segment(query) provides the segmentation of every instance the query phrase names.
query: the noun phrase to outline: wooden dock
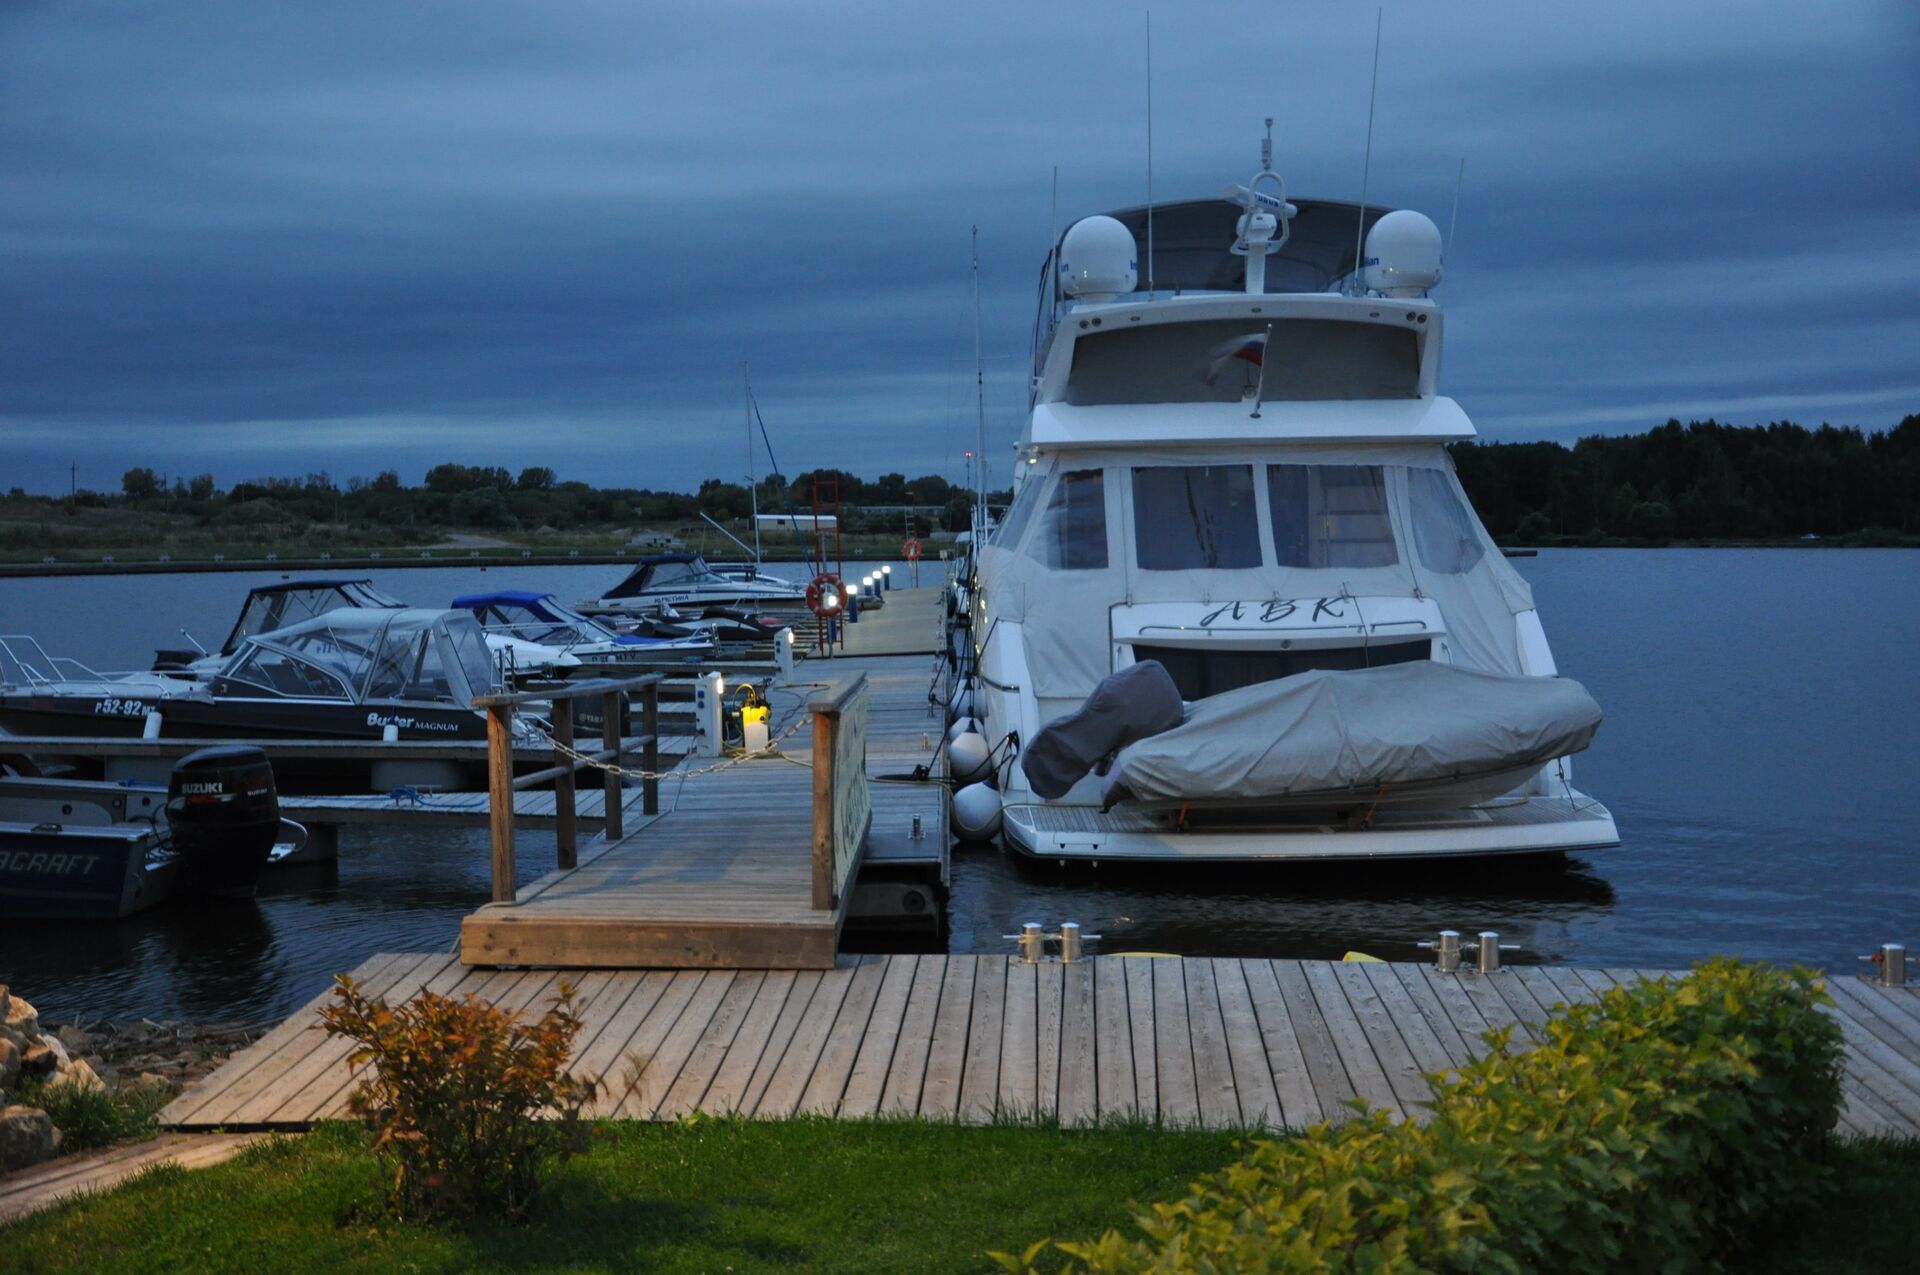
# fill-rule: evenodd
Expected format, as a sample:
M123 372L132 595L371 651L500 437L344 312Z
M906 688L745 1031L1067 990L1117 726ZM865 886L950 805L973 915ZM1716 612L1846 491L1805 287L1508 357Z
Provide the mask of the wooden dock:
M696 1111L772 1119L810 1112L848 1118L903 1116L972 1123L1031 1117L1075 1126L1124 1116L1175 1126L1291 1128L1351 1118L1348 1099L1416 1120L1429 1093L1424 1075L1460 1065L1483 1050L1482 1031L1511 1024L1524 1042L1557 1003L1582 1001L1656 971L1520 966L1493 974L1441 974L1427 965L1250 959L1112 957L1031 966L1001 955L844 956L830 970L471 970L449 954L378 955L354 972L369 991L397 1002L424 988L539 1014L566 982L576 986L584 1006L571 1071L602 1083L594 1115L665 1121ZM176 1099L160 1116L170 1129L296 1129L345 1114L348 1044L316 1026L321 997ZM1839 977L1829 981L1848 1048L1842 1128L1850 1133L1920 1133L1920 994Z
M659 780L661 815L646 827L583 848L576 867L550 874L474 912L461 925L460 957L467 965L629 968L832 969L860 864L919 865L944 883L948 860L946 789L930 776L945 731L944 700L933 688L943 592L930 589L890 591L886 605L852 626L866 655L812 658L789 679L755 682L772 707L773 756L726 759L691 757ZM836 801L849 805L859 826L838 827L830 811ZM843 723L838 706L823 716L819 697L852 697ZM852 752L836 759L830 737Z
M816 906L814 887L814 774L803 731L785 741L784 756L743 761L720 769L695 757L661 781L661 816L617 842L587 847L576 870L552 874L521 889L513 903L487 904L462 922L461 955L466 964L698 968L832 968L850 892L842 891L829 907ZM842 680L864 676L868 689L866 760L872 816L864 857L897 862L915 857L943 864L947 845L945 794L941 785L906 781L915 765L928 763L943 734L944 718L927 716L928 661L917 658L881 658L810 663L807 673Z

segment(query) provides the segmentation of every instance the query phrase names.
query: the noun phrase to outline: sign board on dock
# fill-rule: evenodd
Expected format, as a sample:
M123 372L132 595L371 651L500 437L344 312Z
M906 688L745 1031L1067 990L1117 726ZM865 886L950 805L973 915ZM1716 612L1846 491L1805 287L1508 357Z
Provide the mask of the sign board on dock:
M872 811L866 764L868 685L864 673L814 698L809 707L814 716L813 757L813 907L817 910L837 909L858 866L871 823Z

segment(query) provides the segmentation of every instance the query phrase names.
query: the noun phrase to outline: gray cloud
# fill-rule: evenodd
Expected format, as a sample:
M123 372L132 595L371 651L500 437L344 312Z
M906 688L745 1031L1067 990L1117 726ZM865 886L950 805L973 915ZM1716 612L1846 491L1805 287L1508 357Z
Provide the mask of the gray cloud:
M739 364L748 359L784 466L955 471L973 433L968 227L980 225L994 455L1019 429L1035 276L1053 220L1049 173L1060 165L1060 221L1144 197L1141 12L1078 1L1054 6L340 4L20 5L0 10L0 436L7 483L53 488L72 459L98 487L133 463L237 477L326 467L340 475L439 462L543 464L600 481L676 487L741 469ZM1888 423L1920 407L1920 187L1916 20L1907 5L1503 5L1453 10L1396 3L1387 12L1370 196L1447 217L1458 157L1469 160L1451 276L1445 386L1494 437L1638 428L1671 414ZM1165 199L1207 194L1253 170L1260 115L1274 113L1281 168L1300 195L1357 196L1373 25L1358 8L1266 3L1167 8L1155 13L1156 191Z

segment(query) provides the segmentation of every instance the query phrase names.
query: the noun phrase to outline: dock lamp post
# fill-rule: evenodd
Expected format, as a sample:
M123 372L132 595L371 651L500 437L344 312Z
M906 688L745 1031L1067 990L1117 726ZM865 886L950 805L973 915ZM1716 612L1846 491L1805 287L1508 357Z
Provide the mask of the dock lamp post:
M891 591L892 587L891 580L891 567L888 563L880 568L883 586L886 591Z

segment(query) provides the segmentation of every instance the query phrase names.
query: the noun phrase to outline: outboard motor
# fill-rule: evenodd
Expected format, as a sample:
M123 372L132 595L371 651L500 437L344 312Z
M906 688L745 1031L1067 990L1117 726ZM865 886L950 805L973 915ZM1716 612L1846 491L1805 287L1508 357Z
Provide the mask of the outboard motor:
M166 807L174 851L179 855L187 889L217 895L251 897L274 846L281 821L274 776L266 754L256 747L230 745L205 748L183 757L171 771Z

